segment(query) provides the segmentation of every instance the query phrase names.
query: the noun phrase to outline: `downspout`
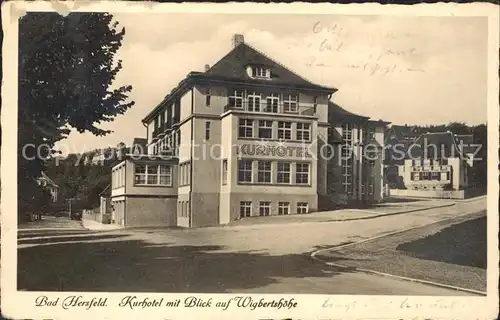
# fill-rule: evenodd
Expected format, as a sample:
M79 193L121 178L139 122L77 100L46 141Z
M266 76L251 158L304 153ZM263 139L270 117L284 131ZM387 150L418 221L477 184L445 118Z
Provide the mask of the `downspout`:
M190 163L189 167L190 171L190 176L189 197L189 228L193 227L192 226L192 199L193 177L193 155L194 133L194 121L195 119L193 115L194 115L194 88L192 88L191 91L191 125L190 132L191 130L190 136L191 134L190 149Z
M143 121L141 121L143 125L146 129L146 139L149 139L149 126ZM142 150L146 152L145 154L148 154L147 150ZM147 149L147 144L146 147Z

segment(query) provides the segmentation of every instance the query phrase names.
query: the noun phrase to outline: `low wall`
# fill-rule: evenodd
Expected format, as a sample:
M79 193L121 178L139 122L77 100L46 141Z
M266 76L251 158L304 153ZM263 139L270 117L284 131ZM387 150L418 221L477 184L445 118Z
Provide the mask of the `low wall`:
M445 191L443 190L417 190L395 189L389 189L389 196L410 197L428 198L451 199L465 199L465 194L464 190Z
M105 214L101 214L99 211L93 210L83 210L82 215L82 219L88 220L92 220L97 222L105 224L109 224L111 220L111 214L109 213Z

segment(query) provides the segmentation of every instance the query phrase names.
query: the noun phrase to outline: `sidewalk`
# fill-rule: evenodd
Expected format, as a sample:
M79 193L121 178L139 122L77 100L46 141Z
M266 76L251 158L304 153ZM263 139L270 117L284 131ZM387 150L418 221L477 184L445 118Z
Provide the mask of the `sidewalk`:
M245 228L260 225L260 227L281 225L327 222L338 222L358 220L371 219L386 216L402 214L434 209L454 206L456 202L444 201L421 201L417 204L412 203L399 206L381 206L370 210L354 209L346 209L311 213L307 214L300 214L277 216L268 216L262 217L258 216L245 218L238 220L222 226L226 228Z
M84 229L95 231L107 231L112 230L123 229L123 227L119 225L115 224L103 224L99 222L92 220L86 219L82 219L82 225Z

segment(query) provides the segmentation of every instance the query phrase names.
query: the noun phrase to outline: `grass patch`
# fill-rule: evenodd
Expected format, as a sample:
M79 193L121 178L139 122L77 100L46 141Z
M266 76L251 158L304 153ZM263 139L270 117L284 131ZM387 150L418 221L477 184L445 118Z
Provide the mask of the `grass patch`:
M458 265L476 267L486 269L487 244L486 229L486 216L476 219L449 226L436 233L414 241L399 244L395 249L407 255L420 259L444 262Z

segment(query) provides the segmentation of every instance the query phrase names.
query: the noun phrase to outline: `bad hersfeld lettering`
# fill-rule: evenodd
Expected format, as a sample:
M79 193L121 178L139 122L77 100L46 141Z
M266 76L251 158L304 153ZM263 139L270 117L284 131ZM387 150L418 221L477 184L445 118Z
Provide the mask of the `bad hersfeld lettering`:
M107 298L99 298L93 297L90 299L86 299L82 296L70 296L65 298L62 302L62 308L64 309L77 308L81 308L90 309L94 307L106 307L107 305Z
M66 310L72 308L79 308L90 309L96 307L107 307L107 298L98 297L86 298L82 296L70 296L63 298L50 299L49 297L45 296L40 296L35 299L35 306L40 307L54 307L59 306Z

